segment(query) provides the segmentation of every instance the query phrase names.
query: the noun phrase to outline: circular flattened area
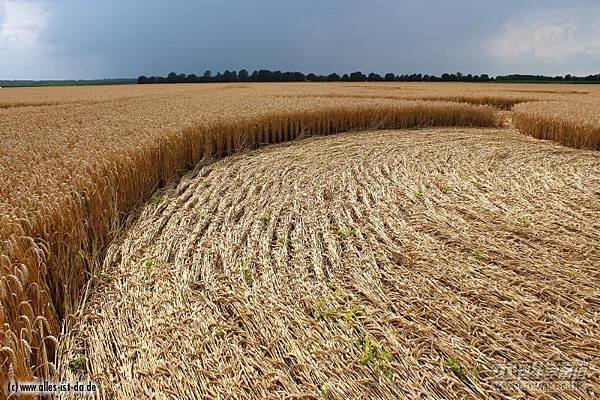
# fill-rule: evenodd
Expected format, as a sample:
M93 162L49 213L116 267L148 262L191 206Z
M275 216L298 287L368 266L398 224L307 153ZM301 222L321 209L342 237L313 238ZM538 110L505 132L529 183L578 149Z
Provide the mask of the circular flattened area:
M90 372L109 398L145 397L154 392L157 398L255 398L295 396L330 398L469 398L534 397L551 389L501 387L491 364L511 362L592 363L600 348L598 309L600 250L600 158L597 153L571 149L525 137L515 131L492 129L431 129L350 133L275 146L220 160L189 173L176 185L155 196L119 240L112 244L97 286L91 291L84 315L63 359L65 363L81 351L87 356ZM598 373L585 375L588 394L598 388ZM558 387L563 396L582 397L582 393Z

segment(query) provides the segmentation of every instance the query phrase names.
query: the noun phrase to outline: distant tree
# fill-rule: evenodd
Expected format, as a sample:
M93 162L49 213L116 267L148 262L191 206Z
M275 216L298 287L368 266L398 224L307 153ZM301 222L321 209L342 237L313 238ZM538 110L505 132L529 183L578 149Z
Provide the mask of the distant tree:
M139 84L145 84L149 83L149 81L147 77L143 75L138 77L137 82Z
M245 69L241 69L238 73L238 79L241 81L247 81L249 78L249 72Z
M297 82L302 82L306 81L306 77L303 73L299 72L293 72L291 75L292 81Z
M271 82L281 82L284 80L284 76L282 72L278 70L276 71L272 71L271 74L270 78L266 78Z
M178 77L177 73L173 72L170 72L167 76L167 82L172 83L176 83L178 78Z
M385 81L386 81L390 82L395 80L396 78L395 74L393 73L386 73L384 77Z
M273 82L273 75L272 71L263 69L262 69L258 71L257 70L255 77L255 79L260 82Z
M348 80L352 82L363 82L367 80L367 78L362 72L358 71L351 73Z
M332 82L336 82L341 80L341 77L336 73L331 73L333 74L329 74L327 78L327 81Z
M203 82L211 82L212 80L212 73L210 70L206 70L203 74L200 80Z
M237 72L235 71L231 71L227 70L223 72L222 77L222 81L225 82L236 82L238 79Z

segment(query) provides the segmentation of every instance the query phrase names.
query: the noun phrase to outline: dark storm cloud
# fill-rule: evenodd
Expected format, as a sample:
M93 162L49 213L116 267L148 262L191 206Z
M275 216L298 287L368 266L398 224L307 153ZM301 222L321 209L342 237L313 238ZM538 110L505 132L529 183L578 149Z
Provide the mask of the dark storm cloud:
M160 1L109 0L94 2L70 0L0 0L0 78L67 78L128 77L143 74L165 74L170 71L202 73L206 68L211 70L264 68L323 73L332 71L347 72L355 70L404 73L413 72L436 73L460 71L467 73L499 73L522 72L550 73L591 72L599 60L598 30L594 22L600 18L600 8L595 1L508 1L486 3L475 0L370 1L320 0L288 1L284 0Z

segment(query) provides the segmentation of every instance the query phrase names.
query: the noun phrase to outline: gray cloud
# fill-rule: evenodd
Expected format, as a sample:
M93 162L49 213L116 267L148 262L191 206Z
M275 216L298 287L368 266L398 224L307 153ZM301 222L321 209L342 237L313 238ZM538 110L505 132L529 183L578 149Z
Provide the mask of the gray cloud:
M600 65L600 26L599 22L600 10L600 3L598 5L560 10L547 10L533 12L507 22L489 41L487 47L489 54L507 67L533 69L538 68L553 73L559 74L566 70L579 74L599 73L592 69Z
M200 73L206 70L267 68L322 73L335 71L348 72L355 70L404 73L414 72L435 73L461 71L467 73L556 73L591 72L598 65L597 44L592 39L597 32L588 21L600 19L600 11L592 0L559 0L484 2L473 0L373 0L368 2L349 0L257 0L252 2L240 0L201 1L113 0L90 2L75 0L0 0L0 79L23 79L131 77L141 74L165 74L171 71ZM556 48L547 43L561 37L559 46L566 55L560 60L534 56L556 53ZM531 18L537 18L538 31L529 29ZM551 28L558 21L559 29L554 34Z

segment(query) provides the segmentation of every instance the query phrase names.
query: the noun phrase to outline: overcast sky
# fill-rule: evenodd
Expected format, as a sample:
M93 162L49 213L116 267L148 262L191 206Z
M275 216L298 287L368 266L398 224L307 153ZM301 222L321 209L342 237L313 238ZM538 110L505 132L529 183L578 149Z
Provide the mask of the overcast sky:
M445 72L504 74L510 73L571 74L600 74L600 0L594 0L367 0L216 0L212 1L102 0L0 0L0 79L51 79L136 77L141 74L164 75L169 72L200 73L207 69L214 71L264 68L318 73L363 71L406 73L418 72L439 74Z

